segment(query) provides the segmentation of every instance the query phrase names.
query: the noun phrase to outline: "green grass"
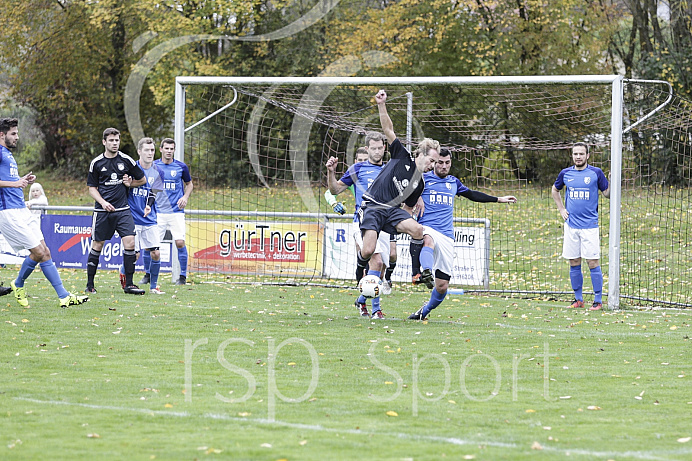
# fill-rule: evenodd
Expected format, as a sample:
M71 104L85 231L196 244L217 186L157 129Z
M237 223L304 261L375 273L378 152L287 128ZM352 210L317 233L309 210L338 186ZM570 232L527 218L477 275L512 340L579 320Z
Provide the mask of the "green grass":
M20 309L10 296L2 298L0 397L0 458L5 459L278 459L299 460L350 459L567 459L691 459L692 431L689 352L690 312L676 310L593 313L565 309L563 303L450 295L426 323L402 320L428 298L428 292L399 287L382 302L388 319L376 322L356 316L353 291L314 287L275 287L204 282L176 288L165 275L161 284L167 295L124 296L114 272L98 272L97 293L86 305L64 310L57 308L57 296L39 272L32 275L26 286L31 297L31 309ZM68 290L84 287L84 271L61 271ZM6 285L17 271L9 267L0 271Z

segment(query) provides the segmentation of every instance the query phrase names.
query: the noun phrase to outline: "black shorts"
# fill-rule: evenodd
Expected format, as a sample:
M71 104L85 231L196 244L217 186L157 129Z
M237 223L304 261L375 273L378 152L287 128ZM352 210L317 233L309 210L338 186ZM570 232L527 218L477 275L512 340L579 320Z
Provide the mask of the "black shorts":
M102 241L111 240L116 230L120 237L135 235L135 228L131 210L128 209L120 211L110 212L101 211L93 213L92 224L92 241Z
M377 232L384 231L392 235L397 235L396 227L399 223L407 219L412 219L411 215L401 208L388 207L384 207L374 204L365 201L363 206L359 209L358 215L361 232L365 230L374 230Z

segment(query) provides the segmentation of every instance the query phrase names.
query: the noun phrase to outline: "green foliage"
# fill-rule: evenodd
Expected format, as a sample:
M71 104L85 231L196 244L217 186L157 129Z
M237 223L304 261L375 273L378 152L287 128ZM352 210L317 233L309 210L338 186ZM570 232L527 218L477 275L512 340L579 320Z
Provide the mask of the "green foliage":
M362 65L357 75L523 75L624 73L631 77L668 79L682 95L690 95L692 60L692 11L686 1L669 1L669 17L658 17L650 0L605 1L559 0L488 1L470 0L346 0L324 3L333 8L315 24L277 40L249 40L254 36L269 34L303 18L318 2L314 0L208 0L196 2L118 1L10 0L3 5L9 13L0 15L3 39L0 45L0 62L7 72L8 97L33 109L43 142L30 147L32 161L43 167L58 167L69 175L82 176L85 163L102 150L100 134L106 126L115 126L123 132L123 151L134 155L134 145L127 127L125 112L126 85L137 65L150 64L137 109L145 134L156 138L172 135L174 78L179 75L315 76L325 71L335 75L354 73L345 67L334 66L341 58L355 57ZM235 171L232 162L218 171L218 184L224 183L223 173ZM527 169L541 170L540 158L528 159ZM181 37L189 40L182 46L171 45ZM373 51L382 53L375 61L367 58ZM310 149L321 147L318 140L311 140ZM519 161L508 151L507 161ZM208 34L219 38L198 38Z

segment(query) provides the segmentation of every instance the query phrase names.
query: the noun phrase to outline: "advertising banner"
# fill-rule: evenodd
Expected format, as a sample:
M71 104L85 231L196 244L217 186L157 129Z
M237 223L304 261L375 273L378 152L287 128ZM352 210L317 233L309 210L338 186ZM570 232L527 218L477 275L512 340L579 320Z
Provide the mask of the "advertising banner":
M91 243L91 233L92 217L79 215L42 215L41 226L45 241L51 252L52 258L58 268L71 268L86 269L86 265ZM116 234L112 239L105 242L101 255L99 269L104 270L117 270L122 264L123 249L120 237ZM170 243L161 245L161 271L171 271L170 254ZM141 253L135 267L137 271L144 271Z
M212 271L228 273L259 274L289 276L322 276L321 233L322 226L316 223L292 222L187 220L187 225L189 253L192 257L190 263L192 271Z
M486 254L487 243L485 236L485 229L480 227L455 227L454 260L454 269L450 285L483 286L487 267ZM341 279L355 279L356 253L356 248L353 236L352 223L338 222L329 222L326 227L325 234L325 276ZM391 279L396 282L411 282L411 259L409 251L410 237L406 234L399 234L396 241L398 258L396 267Z

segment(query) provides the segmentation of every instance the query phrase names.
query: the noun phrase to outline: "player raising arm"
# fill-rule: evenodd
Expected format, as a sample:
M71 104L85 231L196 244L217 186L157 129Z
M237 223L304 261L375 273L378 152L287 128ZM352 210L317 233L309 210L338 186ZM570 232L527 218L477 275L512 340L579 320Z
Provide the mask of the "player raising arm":
M364 194L359 215L360 228L363 238L363 246L357 256L357 266L364 268L375 251L379 233L383 231L390 233L408 233L413 240L423 241L423 227L413 219L410 213L424 189L423 173L432 170L434 164L438 159L439 143L427 137L419 143L415 156L408 152L395 135L392 122L387 112L386 105L387 96L385 90L380 90L375 97L378 107L382 129L389 143L390 160ZM422 279L430 288L434 287L432 274L433 256L431 252L421 255ZM381 311L376 318L385 318Z
M330 193L337 195L350 187L354 187L355 199L355 208L353 228L353 236L355 240L357 252L363 247L362 237L358 224L358 215L363 194L383 169L384 141L384 136L379 133L371 132L366 135L367 157L365 161L356 163L350 167L339 180L336 179L335 172L338 161L336 157L330 157L326 163L328 184ZM369 273L379 276L389 264L389 234L382 232L378 239L376 251L369 262ZM361 316L370 316L365 303L365 299L362 295L356 300L355 304ZM372 311L374 316L381 310L379 296L372 299ZM357 283L363 278L365 267L357 267L356 274Z

